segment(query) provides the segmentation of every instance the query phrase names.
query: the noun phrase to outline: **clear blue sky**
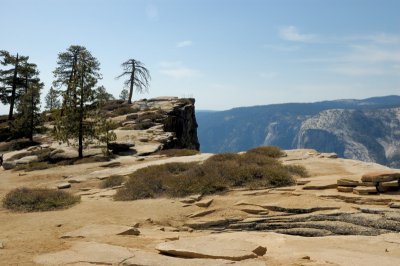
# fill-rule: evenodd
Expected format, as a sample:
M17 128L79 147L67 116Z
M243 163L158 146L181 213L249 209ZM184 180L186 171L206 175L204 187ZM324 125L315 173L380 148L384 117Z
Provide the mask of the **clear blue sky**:
M30 60L38 65L45 88L43 94L47 93L53 79L52 72L56 66L57 54L73 44L84 45L100 62L103 79L98 82L117 97L122 89L122 81L113 79L121 72L120 63L129 58L137 59L145 63L152 75L150 94L134 95L135 99L167 95L196 97L196 108L220 110L233 107L288 102L306 102L330 99L359 98L400 93L400 1L396 0L194 0L143 1L135 0L0 0L0 48L12 52L30 56ZM7 113L7 106L0 106L0 113Z

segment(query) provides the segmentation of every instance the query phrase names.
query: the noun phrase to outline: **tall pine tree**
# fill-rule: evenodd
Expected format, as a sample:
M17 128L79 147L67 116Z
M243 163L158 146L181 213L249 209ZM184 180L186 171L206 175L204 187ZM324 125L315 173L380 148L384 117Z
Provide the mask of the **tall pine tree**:
M45 109L50 111L60 108L61 104L59 98L58 99L59 95L58 92L52 87L50 87L50 89L45 98Z
M15 56L4 50L0 50L0 62L4 69L0 69L0 101L4 104L10 104L9 111L8 119L10 122L13 118L14 110L15 105L22 94L26 89L26 85L24 85L24 78L23 71L24 73L24 68L27 64L29 57L25 56L15 55ZM27 74L25 72L25 77Z
M58 140L69 143L71 138L77 142L79 158L83 157L83 147L90 142L96 137L95 120L89 115L93 111L91 105L95 99L95 92L94 88L97 82L102 77L99 73L99 63L84 46L69 46L66 52L59 54L58 65L54 72L55 80L53 84L58 87L63 97L63 103L61 112L55 128L55 135Z

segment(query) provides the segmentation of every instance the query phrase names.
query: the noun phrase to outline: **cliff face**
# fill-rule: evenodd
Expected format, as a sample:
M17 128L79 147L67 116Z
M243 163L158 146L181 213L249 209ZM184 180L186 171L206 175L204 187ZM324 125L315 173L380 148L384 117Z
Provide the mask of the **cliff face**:
M316 103L284 104L238 108L226 111L210 113L202 113L197 116L200 125L199 130L200 141L204 152L218 152L239 151L262 145L272 145L287 149L312 148L322 152L335 152L341 157L379 163L393 167L400 167L400 96L388 96L361 100L349 100L320 102Z
M194 102L195 104L195 99L183 99L175 105L172 111L168 112L167 116L163 122L164 127L164 131L169 132L175 132L175 138L170 142L163 148L183 148L199 150L200 146L198 139L197 133L197 129L198 125L196 120Z
M200 146L197 135L197 123L195 115L195 100L190 98L164 97L160 97L152 99L145 99L133 102L132 104L125 107L121 107L126 114L112 118L122 126L115 130L119 142L134 144L136 150L140 151L144 147L143 153L147 154L157 150L177 148L178 149L194 149L199 150ZM118 112L118 108L110 111L112 112Z
M326 110L308 119L303 122L295 140L295 147L302 147L313 148L322 151L333 151L342 157L383 164L393 167L400 167L400 123L399 119L400 115L400 108L391 108L389 109L367 110L366 111L356 110Z

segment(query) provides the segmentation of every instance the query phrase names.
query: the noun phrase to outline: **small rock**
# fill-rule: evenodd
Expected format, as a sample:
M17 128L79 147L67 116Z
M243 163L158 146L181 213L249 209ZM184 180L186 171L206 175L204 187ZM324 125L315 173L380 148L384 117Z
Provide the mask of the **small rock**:
M14 161L4 161L2 165L2 166L4 170L8 170L12 169L16 167L16 162Z
M0 249L4 249L4 245L1 241L0 244Z
M345 178L342 178L338 180L337 183L338 186L347 187L355 187L359 185L360 183L359 181Z
M190 218L200 217L205 216L216 211L216 209L210 209L212 210L208 210L196 212L188 216Z
M338 186L337 189L339 192L343 192L347 193L349 192L353 192L353 187L345 186Z
M71 184L69 183L60 183L62 184L58 184L57 187L59 189L66 189L71 187Z
M353 189L353 193L356 194L362 195L375 194L377 193L377 191L376 187L356 187L354 188Z
M399 186L399 181L397 180L393 180L395 181L381 182L379 184L380 186L385 187L391 187L398 188Z
M309 260L311 259L310 256L306 256L302 257L302 259Z
M149 223L154 223L154 222L151 218L147 218L145 221Z
M197 195L192 195L188 197L192 199L196 201L197 201L201 200L202 196L201 194L195 194Z
M181 203L190 204L195 202L195 200L190 198L185 198L180 200Z
M134 223L132 226L132 227L137 228L141 227L140 226L140 223Z
M391 208L393 208L400 209L400 202L392 202L387 205Z
M204 207L206 208L210 206L213 201L213 199L209 199L207 200L203 200L196 203L194 204L199 207Z
M241 210L241 211L251 214L263 215L267 215L269 212L268 210L255 208L244 208L242 209Z

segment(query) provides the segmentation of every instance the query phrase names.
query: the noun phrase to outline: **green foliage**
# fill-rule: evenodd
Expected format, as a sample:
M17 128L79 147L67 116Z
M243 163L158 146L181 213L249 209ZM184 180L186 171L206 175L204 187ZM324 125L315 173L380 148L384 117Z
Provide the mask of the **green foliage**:
M95 134L98 141L105 144L105 147L102 149L104 156L108 156L107 157L111 155L109 148L109 144L117 139L117 137L113 130L117 127L116 123L111 120L106 118L100 114L98 115L99 119L96 128L96 132Z
M60 100L59 99L59 94L57 90L56 90L52 87L50 87L50 89L48 93L45 98L45 109L51 111L52 111L55 109L56 109L60 108L61 104Z
M128 100L129 94L128 90L127 89L123 89L120 94L119 96L119 100L120 99L125 101Z
M64 142L70 143L70 139L76 140L79 154L79 158L83 158L83 147L92 142L95 137L96 131L95 129L96 125L95 119L93 119L93 109L91 105L95 99L95 93L94 88L97 82L102 77L99 73L99 63L85 47L73 45L68 48L67 51L58 55L58 65L54 72L55 79L53 85L60 90L63 97L63 103L55 126L54 135L57 140Z
M108 188L118 186L122 184L125 180L124 176L114 175L115 176L111 176L102 181L100 187L103 188Z
M39 132L39 128L43 123L41 116L40 105L40 92L43 86L38 77L37 78L38 72L34 66L29 70L35 72L31 76L27 76L25 81L26 85L25 93L20 97L20 100L17 105L17 115L15 120L10 123L11 127L11 131L14 138L18 138L27 137L31 141L33 141L33 135L38 132Z
M103 105L110 101L115 99L113 95L107 92L106 88L104 86L100 86L98 87L97 87L94 93L95 93L94 97L96 102L97 102L101 105Z
M18 188L11 191L7 194L3 200L3 206L8 209L25 212L47 211L65 208L75 204L80 201L80 198L69 193L68 192L51 189L35 188L31 189L27 188Z
M294 180L292 174L294 170L282 165L277 159L270 157L270 152L254 152L254 150L243 154L226 153L224 154L216 154L200 164L196 163L174 163L162 165L152 166L138 170L130 176L124 187L118 190L115 196L115 200L132 200L144 198L152 198L162 196L177 197L181 197L193 194L208 194L217 193L228 189L232 187L246 187L252 189L266 187L276 187L294 185ZM300 173L303 167L297 166L295 172Z
M24 89L27 89L26 82L32 73L30 69L33 64L28 64L29 57L25 56L21 56L18 54L15 56L4 50L0 50L0 64L4 67L0 71L0 101L4 104L9 104L10 106L8 120L11 121L13 117L14 108L19 99L24 93Z

